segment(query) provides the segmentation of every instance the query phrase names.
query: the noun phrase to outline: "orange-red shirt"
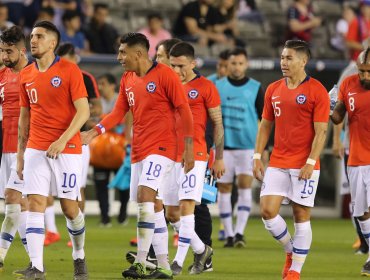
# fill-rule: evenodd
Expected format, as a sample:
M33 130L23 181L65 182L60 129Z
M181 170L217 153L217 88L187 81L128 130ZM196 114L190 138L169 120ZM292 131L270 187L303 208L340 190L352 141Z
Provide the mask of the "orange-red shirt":
M340 86L338 99L342 101L345 105L348 116L350 139L350 143L348 165L351 166L355 166L370 165L370 90L366 90L361 86L358 74L354 74L344 79Z
M30 126L29 139L26 147L40 150L47 150L51 143L55 142L66 131L75 115L76 111L73 102L81 98L86 98L87 94L83 79L82 74L78 66L61 58L57 57L54 62L45 72L40 72L37 67L36 63L32 63L21 71L20 78L21 92L20 101L21 107L30 107ZM63 153L72 154L81 153L81 144L80 133L76 133L67 144Z
M356 17L350 22L346 38L347 41L352 41L357 42L362 44L362 42L370 36L370 20L366 20L365 18L361 17ZM358 57L361 52L361 50L351 50L350 52L351 60L357 60Z
M311 77L307 77L296 89L289 89L286 85L286 80L282 79L270 84L266 92L263 114L263 118L270 121L275 121L275 131L274 146L270 160L270 167L300 169L305 165L311 151L312 143L315 135L314 126L314 122L328 122L330 107L330 102L328 94L326 90L320 82ZM318 159L314 169L320 168Z
M133 126L132 149L131 159L133 163L138 162L144 159L149 155L156 154L164 156L172 160L176 160L177 145L175 127L175 109L188 102L182 85L178 77L174 71L166 65L159 63L154 63L152 67L143 78L138 76L133 72L125 72L121 79L120 90L115 106L112 112L103 119L100 124L108 131L120 122L130 108L133 115Z
M14 73L10 68L6 67L0 71L0 101L3 107L3 119L2 123L3 135L3 153L13 153L17 152L18 134L18 122L20 110L19 103L19 95L20 91L19 82L19 73Z
M193 140L194 146L194 160L207 161L207 148L205 136L206 127L208 116L208 109L217 107L221 105L221 102L219 94L214 84L203 76L197 75L198 76L183 86L188 99L188 100L193 117L194 127L194 136ZM177 161L180 162L184 151L184 138L181 120L180 121L178 112L176 115L176 129L178 140L178 146Z

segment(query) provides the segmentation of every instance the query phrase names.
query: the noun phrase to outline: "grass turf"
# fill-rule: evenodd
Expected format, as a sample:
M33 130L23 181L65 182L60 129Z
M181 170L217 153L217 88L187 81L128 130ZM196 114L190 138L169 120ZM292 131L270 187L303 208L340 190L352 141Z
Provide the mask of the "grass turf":
M226 249L222 248L223 243L217 240L218 221L214 218L214 253L213 262L214 272L206 273L196 276L188 275L186 267L191 264L192 258L190 251L184 267L183 274L175 278L180 280L193 278L200 279L241 279L258 280L281 279L281 271L285 257L282 249L266 231L260 219L252 217L248 224L246 232L247 247L242 249L230 248ZM302 274L301 279L305 280L316 279L359 279L361 267L366 260L366 255L354 255L351 245L355 237L353 226L349 220L329 219L317 219L312 221L313 233L313 243ZM129 245L129 240L136 234L135 221L132 217L127 226L120 226L114 223L112 228L99 228L97 217L87 216L86 255L90 279L122 279L121 271L129 266L125 259L125 255L128 250L137 250ZM47 279L52 280L73 279L73 267L71 255L71 249L66 246L68 239L64 218L58 216L57 221L59 229L62 235L62 241L45 248L44 253L44 261L47 273ZM28 258L18 237L16 238L8 254L3 272L0 272L0 280L15 279L12 275L13 270L25 267L28 263ZM176 252L170 241L170 257L173 258ZM290 232L294 232L292 223L288 220Z

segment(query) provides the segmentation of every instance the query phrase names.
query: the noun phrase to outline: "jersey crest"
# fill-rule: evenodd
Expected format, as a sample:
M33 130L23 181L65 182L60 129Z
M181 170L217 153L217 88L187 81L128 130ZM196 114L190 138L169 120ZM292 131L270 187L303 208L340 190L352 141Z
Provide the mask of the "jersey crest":
M56 88L60 86L62 82L61 78L58 76L54 76L51 80L51 82L52 86Z
M302 94L299 94L296 99L296 102L301 105L302 105L306 102L307 98L306 95Z
M196 89L193 89L189 91L188 94L189 98L192 99L196 99L198 97L199 93Z
M149 82L146 87L147 91L150 93L154 93L156 89L156 84L153 82Z

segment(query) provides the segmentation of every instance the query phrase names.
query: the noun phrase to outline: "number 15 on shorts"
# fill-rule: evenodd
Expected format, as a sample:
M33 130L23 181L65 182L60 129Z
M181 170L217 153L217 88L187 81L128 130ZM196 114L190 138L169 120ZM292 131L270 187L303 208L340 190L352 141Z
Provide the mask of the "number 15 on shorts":
M316 182L315 180L305 179L304 178L304 183L303 188L301 192L301 198L306 198L310 196L310 195L314 193L315 182Z

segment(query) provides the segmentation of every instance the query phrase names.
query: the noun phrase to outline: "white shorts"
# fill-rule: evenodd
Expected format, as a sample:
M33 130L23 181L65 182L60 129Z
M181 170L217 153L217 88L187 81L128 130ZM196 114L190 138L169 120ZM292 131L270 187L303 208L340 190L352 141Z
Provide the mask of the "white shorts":
M319 179L320 171L318 170L314 170L312 175L309 180L297 180L301 169L283 169L271 167L268 167L265 174L263 182L261 187L261 191L260 196L272 195L276 195L285 197L290 200L300 205L309 207L313 207Z
M224 150L223 157L226 171L224 175L217 181L220 183L231 183L234 181L234 177L242 174L245 175L253 176L253 159L254 149L249 149L247 150Z
M163 196L163 201L164 205L169 206L178 206L180 200L194 200L196 204L200 204L201 202L204 183L206 170L207 166L207 162L201 161L195 161L195 165L193 169L186 174L184 174L184 170L181 165L181 163L176 163L174 170L171 174L171 183L168 188L164 189Z
M24 169L23 173L25 182L24 194L36 194L46 196L51 195L72 200L81 200L80 194L82 163L82 154L60 154L57 159L51 159L46 157L46 151L44 151L27 148L24 155Z
M23 193L24 189L24 183L18 176L16 170L17 161L16 160L16 153L3 153L2 156L1 160L0 183L0 198L4 198L5 189L7 188L15 190L20 192Z
M88 145L83 145L82 148L82 171L81 184L81 188L85 188L86 187L88 172L90 161L90 149Z
M349 182L351 194L351 203L353 211L353 216L358 217L363 216L365 212L369 212L370 202L370 164L365 166L348 166L347 169L349 178Z
M130 201L137 201L137 194L138 186L145 186L150 188L156 191L161 198L161 193L163 189L168 187L169 180L170 174L174 166L175 162L169 158L159 155L148 155L144 160L130 165L131 166L130 195Z

